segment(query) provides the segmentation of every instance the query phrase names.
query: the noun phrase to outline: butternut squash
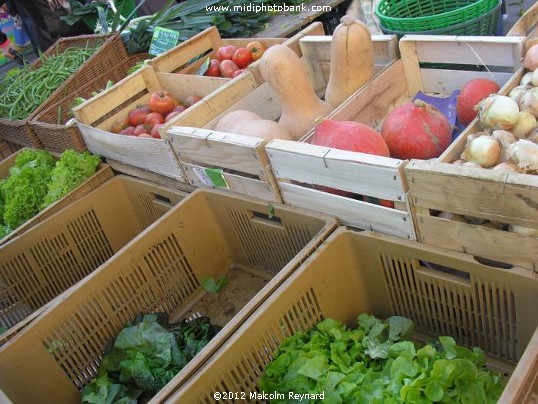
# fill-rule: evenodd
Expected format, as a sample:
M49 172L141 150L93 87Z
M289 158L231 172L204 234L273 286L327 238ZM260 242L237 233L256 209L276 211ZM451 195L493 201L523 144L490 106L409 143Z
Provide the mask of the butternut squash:
M278 122L286 129L294 140L298 140L316 125L316 120L329 114L334 109L331 105L318 98L309 77L305 66L297 54L287 46L281 45L273 45L265 51L261 58L259 67L263 78L274 90L279 97L282 108L282 112Z
M374 76L374 57L373 46L370 33L367 26L365 24L346 15L342 17L341 22L335 30L333 34L331 45L331 55L329 79L326 89L325 96L325 100L335 108L344 102L348 97L362 86Z
M223 115L217 123L214 130L250 136L255 137L259 137L268 140L276 138L288 140L292 140L290 134L279 123L266 119L264 119L259 115L253 112L244 110L236 110Z

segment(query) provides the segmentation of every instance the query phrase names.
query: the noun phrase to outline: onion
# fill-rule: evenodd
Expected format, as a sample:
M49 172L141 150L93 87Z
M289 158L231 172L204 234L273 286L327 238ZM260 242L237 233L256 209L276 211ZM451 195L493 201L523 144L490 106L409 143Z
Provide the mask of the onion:
M518 165L521 169L533 171L538 171L538 144L525 139L521 139L514 143L508 148L508 152L509 160L514 163Z
M532 113L536 118L538 115L538 87L533 87L525 92L520 99L519 103L519 107L521 111L526 111Z
M518 84L525 86L530 86L532 83L532 77L533 73L534 72L530 71L526 73L525 73L520 81L520 83Z
M466 162L462 165L468 167L482 168L483 167L479 164L474 162Z
M458 159L458 160L453 161L451 164L461 166L466 162L462 159Z
M535 70L532 74L531 79L532 85L537 86L538 86L538 70Z
M514 135L510 132L502 130L493 131L492 136L500 143L501 147L501 153L500 162L504 162L508 161L508 155L507 150L509 146L517 140Z
M527 140L532 141L530 142L538 143L538 127L536 128L534 128L527 136Z
M493 129L509 129L517 122L519 110L518 104L513 100L507 96L495 94L488 97L479 103L479 116L482 127Z
M485 220L483 218L479 218L470 216L465 216L464 214L463 218L470 224L476 225L480 225L484 223Z
M538 238L538 229L530 228L518 225L509 225L509 226L508 230L512 232L531 237L535 237Z
M438 217L443 219L450 220L454 220L455 218L455 214L451 212L441 211L438 215Z
M509 92L508 96L513 99L518 104L520 100L527 90L529 90L531 87L527 85L520 85L515 87Z
M483 135L472 140L466 147L464 151L464 159L468 162L476 163L485 168L494 166L499 162L501 155L501 145L493 136Z
M537 121L535 116L531 113L527 111L520 111L518 117L518 119L516 123L510 130L512 134L516 137L520 139L525 138L527 134L531 132L537 125Z
M516 172L516 173L520 172L519 168L515 164L507 162L503 162L493 167L492 170L502 171L511 172Z
M533 71L538 67L538 44L534 44L536 45L531 46L527 52L524 59L523 64L526 69Z

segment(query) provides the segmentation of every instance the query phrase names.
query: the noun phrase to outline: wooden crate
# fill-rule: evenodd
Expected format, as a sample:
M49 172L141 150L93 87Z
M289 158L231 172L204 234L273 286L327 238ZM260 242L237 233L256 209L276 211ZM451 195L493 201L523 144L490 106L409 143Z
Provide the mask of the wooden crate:
M508 266L516 265L538 272L538 239L482 225L464 223L435 216L436 211L443 211L499 223L512 224L538 229L538 176L527 174L500 172L487 169L459 166L450 163L460 158L460 154L464 150L468 135L481 130L477 118L471 124L437 161L411 161L406 168L412 202L416 209L416 220L418 239L422 242L472 254L478 257L493 260ZM501 89L499 93L506 95L513 87L517 86L525 71L522 67Z
M344 224L364 229L369 229L410 239L416 239L412 204L408 197L408 182L404 171L407 161L340 150L308 144L312 131L299 142L272 140L267 147L267 152L285 204L305 207L334 215ZM520 63L523 38L505 38L408 36L400 41L401 58L369 83L364 89L356 93L327 117L335 120L356 121L378 129L386 115L395 107L412 99L419 89L427 93L449 94L462 87L467 80L476 77L491 77L490 73L444 68L421 68L420 63L455 63L474 64L480 60L490 66L494 79L503 85L511 76L515 65ZM364 196L383 199L394 202L395 209L314 188L312 185L321 185Z
M511 28L508 32L506 36L525 36L531 38L536 36L536 31L538 20L538 3L535 2Z
M167 73L156 73L151 66L146 66L135 73L120 81L108 90L102 93L73 109L73 113L83 137L89 151L111 160L144 169L148 171L172 178L180 182L186 182L185 177L175 154L170 145L169 141L165 139L150 139L119 135L109 132L109 128L116 119L126 116L131 109L137 106L148 103L152 92L160 89L169 91L177 100L182 100L191 95L205 97L224 85L229 84L232 89L228 93L230 97L230 103L234 101L233 88L250 89L256 84L252 74L246 73L236 81L231 82L225 79L219 78Z
M233 104L220 102L216 102L210 105L202 105L183 117L172 122L166 130L174 149L177 153L190 183L197 186L223 186L234 191L272 201L281 201L280 191L275 181L265 149L268 142L261 138L214 131L215 124L223 114L231 111L243 109L255 112L266 119L277 120L282 112L278 96L268 83L263 82L237 102ZM327 76L321 76L314 73L323 70L320 66L328 66L330 50L330 37L320 36L304 36L298 40L293 48L303 59L308 67L309 74L316 87L322 92L326 85ZM376 70L380 72L398 56L396 36L373 36ZM220 181L215 181L211 174L216 175ZM324 51L317 51L318 46Z

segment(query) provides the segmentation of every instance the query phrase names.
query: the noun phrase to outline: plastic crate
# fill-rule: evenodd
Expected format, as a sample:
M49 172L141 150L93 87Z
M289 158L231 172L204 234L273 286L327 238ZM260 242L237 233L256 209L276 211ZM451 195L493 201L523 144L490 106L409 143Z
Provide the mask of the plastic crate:
M224 327L218 334L174 379L174 384L184 382L271 293L336 227L335 220L326 216L228 193L224 191L197 190L124 248L97 271L66 293L23 333L0 349L0 387L13 402L31 401L37 397L41 400L66 403L80 401L79 390L95 376L106 344L140 312L168 312L172 321L201 314L210 318L213 323ZM206 293L200 282L209 275L215 279L225 275L229 283L217 293ZM124 236L126 223L109 232L107 239ZM109 227L113 227L118 220L109 220ZM117 213L107 214L112 219Z
M428 35L446 35L487 36L502 35L501 2L499 0L498 5L480 17L450 26L421 32L401 31L395 31L382 27L382 31L387 34L394 34L400 37L404 36L405 34Z
M31 69L38 69L41 65L43 57L56 55L71 47L85 47L90 46L97 47L96 51L61 85L54 91L46 101L24 120L10 120L6 118L0 117L0 138L24 146L41 148L41 142L33 130L27 123L45 108L76 92L95 77L99 77L112 66L118 66L128 57L120 34L103 34L101 35L85 35L61 38L45 51L44 55L32 64Z
M0 344L5 343L43 312L47 306L63 292L88 275L111 257L183 198L186 194L172 189L158 186L144 181L122 176L116 176L97 189L66 207L4 245L0 246L0 324L9 330L0 335Z
M98 188L104 183L113 177L114 173L109 165L101 162L92 176L76 187L59 199L35 215L3 238L0 238L0 247L4 244L28 230L37 224L43 221L71 203L81 198L92 191ZM24 148L16 152L6 159L0 162L0 179L5 178L9 175L9 170L15 163L18 154L28 148ZM54 156L59 157L59 155Z
M306 331L325 318L333 318L355 328L358 314L367 313L383 318L395 315L405 316L414 321L418 335L428 337L450 335L460 344L483 348L490 360L490 366L495 370L510 373L530 342L538 324L538 319L533 309L538 303L538 279L516 269L509 271L484 266L474 261L472 257L373 232L356 232L340 228L331 235L256 311L187 383L177 389L174 394L158 398L163 402L191 403L214 402L213 392L246 392L248 403L257 401L248 398L249 392L258 392L257 384L278 346L286 338L298 331ZM535 352L536 346L528 346L529 350Z
M88 81L84 88L80 88L75 92L68 95L54 104L49 106L29 121L29 125L35 133L44 149L59 152L69 149L81 151L86 150L87 148L81 133L73 119L71 111L73 107L75 98L80 97L91 100L93 91L101 91L105 89L109 81L116 83L129 75L129 70L139 62L150 57L147 53L138 53L130 56L119 65L112 65L98 77L96 77Z
M443 1L433 0L381 0L376 4L375 12L380 21L381 29L386 28L393 31L404 32L420 32L453 26L459 24L478 18L484 15L492 9L498 4L499 0L447 0Z

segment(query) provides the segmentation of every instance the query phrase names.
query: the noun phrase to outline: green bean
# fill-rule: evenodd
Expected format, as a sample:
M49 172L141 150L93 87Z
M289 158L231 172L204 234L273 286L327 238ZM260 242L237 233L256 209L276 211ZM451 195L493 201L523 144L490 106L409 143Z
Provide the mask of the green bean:
M25 119L34 111L94 53L96 49L88 48L86 43L86 48L69 48L59 54L51 56L42 55L40 59L41 63L39 68L33 69L28 66L21 67L18 72L4 77L0 82L0 89L3 95L0 105L0 117L16 120Z

